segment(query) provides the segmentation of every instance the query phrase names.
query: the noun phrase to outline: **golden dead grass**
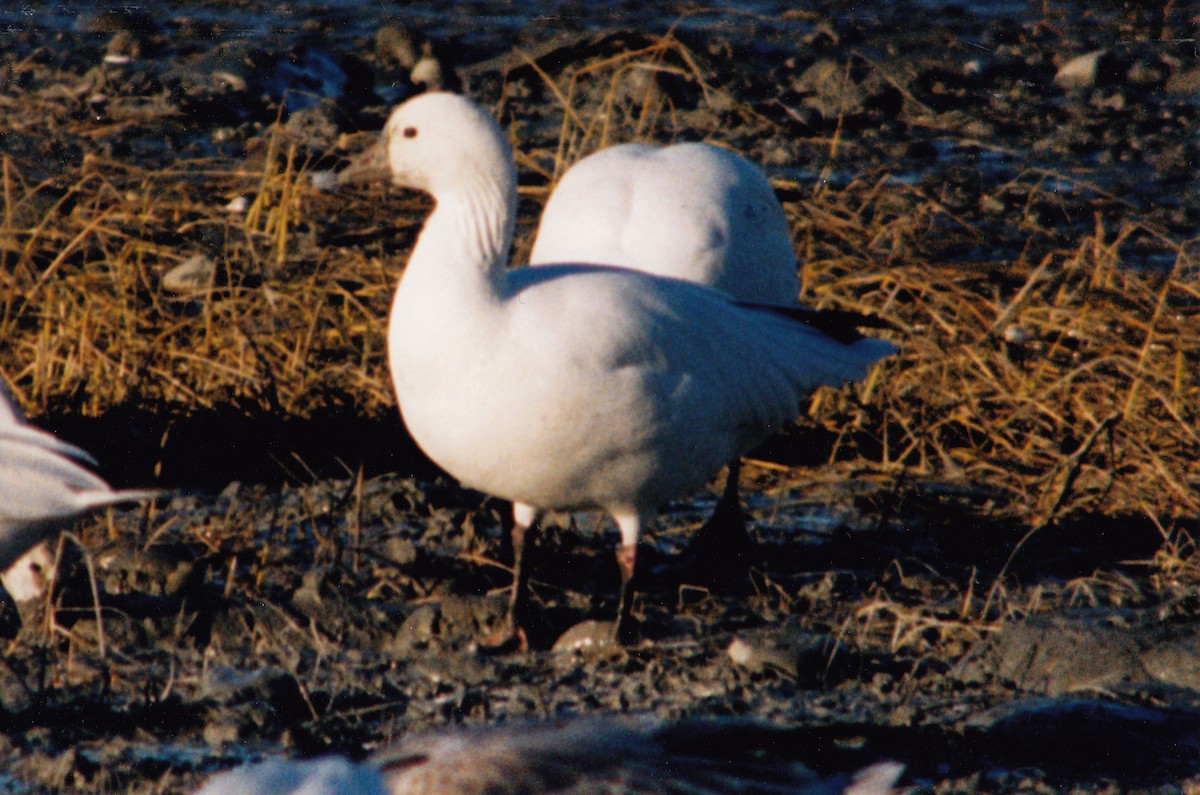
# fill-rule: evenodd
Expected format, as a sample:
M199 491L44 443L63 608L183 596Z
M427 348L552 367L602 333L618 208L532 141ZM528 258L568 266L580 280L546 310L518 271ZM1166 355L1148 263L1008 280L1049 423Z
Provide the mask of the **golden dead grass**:
M883 174L873 174L834 192L825 183L789 203L802 270L802 300L812 305L854 309L883 316L897 326L904 353L876 371L850 401L846 393L824 392L813 401L812 419L836 418L838 427L865 428L877 435L882 449L878 464L907 472L987 483L1018 496L1013 505L1029 524L1037 527L1078 511L1148 513L1154 516L1195 516L1200 504L1194 491L1200 334L1194 251L1133 219L1111 230L1097 220L1094 230L1071 244L999 264L1009 288L996 286L992 263L928 261L947 229L986 246L988 233L957 217L935 197ZM691 81L715 119L733 101L697 56L669 34L643 47L600 58L556 76L540 73L563 108L561 133L554 153L542 153L542 170L556 178L577 158L617 140L660 139L680 125L670 97L651 76L681 76ZM1122 251L1132 240L1149 239L1174 262L1165 273L1134 269L1122 262ZM1054 175L1030 171L997 192L1023 196L1025 207L1039 200L1062 201L1041 186ZM1038 234L1036 217L1017 202L1010 225L1032 237ZM740 119L765 124L750 106L738 102ZM843 143L837 134L827 141L831 165ZM689 131L721 142L719 129ZM587 81L608 87L600 91L579 89Z
M1200 511L1195 491L1200 318L1194 252L1133 219L1115 229L1096 226L1068 244L1036 248L999 264L936 260L947 228L986 247L989 231L954 215L932 195L880 173L862 176L842 189L784 186L803 273L803 300L815 306L862 310L892 321L904 351L853 390L821 392L813 401L809 420L876 444L836 447L834 456L863 455L863 464L887 472L983 483L1013 495L1010 510L1033 528L1082 512L1149 514L1169 526ZM299 416L336 402L373 415L393 410L383 352L387 308L405 247L426 205L410 197L388 197L381 190L333 197L311 190L307 159L278 125L252 168L191 161L159 172L93 156L37 185L24 165L4 157L0 213L0 364L28 409L99 413L128 399L189 409L233 402ZM668 35L649 45L542 77L563 107L561 134L553 151L523 149L522 167L554 179L576 158L617 140L663 138L684 123L658 76L688 80L714 119L734 111L749 125L769 125L747 103L739 103L681 42ZM161 274L200 251L218 262L215 286L191 296L168 295L161 287ZM1121 254L1135 237L1174 254L1171 269L1151 272L1128 267ZM1028 174L1009 187L1035 197L1045 174ZM224 205L239 193L255 197L244 214L229 213ZM720 144L721 129L698 130ZM841 142L824 140L833 159ZM525 191L537 201L547 189Z
M883 463L900 465L911 473L940 473L995 485L1023 496L1029 521L1041 525L1074 510L1125 511L1194 516L1198 506L1192 484L1197 446L1197 358L1200 354L1200 322L1193 279L1194 266L1182 245L1163 241L1175 249L1175 266L1166 273L1150 273L1122 266L1119 251L1124 240L1141 229L1135 222L1112 233L1100 227L1071 247L1048 252L1035 262L1020 260L1004 263L1004 278L1020 286L1002 296L988 274L967 263L927 264L890 244L878 254L879 214L872 227L855 225L853 205L829 206L822 198L811 215L811 232L857 238L866 254L814 259L808 263L806 285L811 303L839 305L882 314L903 330L903 355L866 386L882 414ZM901 235L922 233L918 216ZM853 189L836 201L853 200Z
M390 401L378 345L394 278L379 262L316 245L304 218L315 204L332 202L308 188L308 172L295 161L295 149L281 150L271 140L261 171L210 171L211 163L184 163L169 171L147 172L127 164L90 158L54 180L65 187L57 198L46 198L46 185L29 185L16 163L4 159L4 225L0 229L0 335L5 340L3 368L34 415L54 406L93 415L132 397L145 402L200 408L235 401L302 415L340 391L374 409ZM173 295L162 288L162 275L198 252L217 261L216 284L187 295ZM227 202L241 193L256 196L244 214L227 212Z

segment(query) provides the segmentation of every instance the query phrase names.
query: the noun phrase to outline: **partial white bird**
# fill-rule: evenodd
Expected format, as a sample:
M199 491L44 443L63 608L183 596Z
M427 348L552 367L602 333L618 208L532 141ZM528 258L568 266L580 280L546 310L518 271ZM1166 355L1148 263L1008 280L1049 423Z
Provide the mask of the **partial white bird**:
M413 438L431 459L468 486L514 501L514 582L503 645L524 643L523 622L529 574L522 562L525 537L546 510L602 509L614 517L622 536L617 555L623 581L615 630L620 638L628 625L637 543L646 520L656 506L697 489L720 468L799 413L803 400L817 385L840 385L863 378L871 365L896 350L889 342L861 337L841 312L824 328L821 312L745 306L716 289L620 267L567 264L507 270L518 198L512 152L494 118L462 96L434 92L414 97L392 112L376 150L361 158L367 172L386 161L395 184L427 191L437 202L415 245L393 300L388 331L389 364L402 415Z
M796 259L785 214L767 177L757 166L734 152L704 143L683 143L664 147L641 144L622 144L601 150L572 165L555 186L542 213L530 255L531 265L571 262L616 265L709 285L745 302L796 306L799 287Z
M54 556L47 544L43 541L28 549L0 573L0 583L14 600L19 603L32 600L44 593L47 582L47 572L53 565ZM24 418L4 379L0 377L0 429L24 423Z
M530 265L570 262L599 263L638 269L656 275L683 279L720 289L742 302L796 307L799 289L798 268L786 216L766 175L755 164L731 151L703 143L682 143L664 147L641 144L623 144L603 149L573 164L555 185L540 218L530 256ZM740 461L730 461L725 487L711 517L694 536L686 556L693 581L708 582L745 569L753 546L746 528L738 490Z
M80 464L96 465L94 459L85 451L27 423L4 383L0 378L0 569L7 570L28 551L84 514L103 506L155 498L158 492L145 490L115 491L102 479Z
M15 425L24 422L24 417L10 392L6 382L0 377L0 427Z
M536 793L572 793L576 795L650 795L654 793L702 792L725 795L894 795L903 766L888 762L876 764L850 775L821 778L803 765L778 756L793 740L786 729L748 721L691 720L665 724L649 717L597 716L527 724L451 729L415 735L357 765L337 756L307 761L272 760L214 776L196 795L486 795L520 795Z
M373 765L353 762L343 757L330 756L308 760L268 759L260 763L245 765L209 778L195 795L389 795L381 772Z
M414 736L376 755L372 761L383 770L390 795L519 795L523 793L575 793L579 795L647 795L671 792L703 792L715 795L891 795L904 767L890 762L875 764L853 775L822 778L802 764L779 757L778 751L791 739L787 729L747 720L685 720L667 724L649 716L607 715L516 725L451 729Z

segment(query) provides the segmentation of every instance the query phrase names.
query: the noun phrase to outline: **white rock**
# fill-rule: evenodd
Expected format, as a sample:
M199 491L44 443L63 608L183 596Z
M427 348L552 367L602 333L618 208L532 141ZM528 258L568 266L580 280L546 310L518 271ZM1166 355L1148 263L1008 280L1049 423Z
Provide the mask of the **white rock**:
M182 263L168 270L161 278L161 285L163 289L171 293L187 295L205 291L212 287L216 270L216 264L212 259L203 254L198 253L189 258Z
M327 191L332 190L338 186L338 175L334 172L329 170L313 171L310 176L310 181L313 188L318 191Z
M1101 59L1107 54L1107 50L1097 50L1070 59L1060 67L1054 78L1054 83L1063 89L1082 89L1095 86L1098 80Z

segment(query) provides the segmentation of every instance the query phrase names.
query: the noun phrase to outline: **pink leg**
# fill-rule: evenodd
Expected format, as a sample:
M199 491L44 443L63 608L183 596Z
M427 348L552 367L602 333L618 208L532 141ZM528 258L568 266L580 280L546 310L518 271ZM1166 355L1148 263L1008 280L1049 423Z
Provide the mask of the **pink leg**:
M617 641L623 643L628 642L633 629L631 615L634 591L633 581L636 573L637 547L643 517L635 512L613 512L620 531L622 544L616 549L616 559L621 577L621 583L616 622L614 631Z
M500 630L479 643L480 649L492 653L507 653L511 651L524 651L529 647L524 625L527 615L529 595L529 568L525 560L526 543L536 538L537 527L541 517L541 511L523 503L514 503L514 521L511 536L514 557L513 580L505 621Z

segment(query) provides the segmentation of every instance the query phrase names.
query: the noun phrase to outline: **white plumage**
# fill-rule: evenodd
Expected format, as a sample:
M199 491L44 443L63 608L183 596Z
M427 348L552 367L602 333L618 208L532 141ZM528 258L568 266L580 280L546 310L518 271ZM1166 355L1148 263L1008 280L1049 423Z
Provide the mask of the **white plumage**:
M310 760L269 759L259 763L246 765L211 777L194 795L390 795L380 772L372 765L355 763L345 758L329 756Z
M682 143L664 147L641 144L619 144L589 155L571 166L554 187L540 218L530 257L530 265L569 262L601 263L637 269L660 276L683 279L719 289L743 302L796 307L799 284L796 259L785 214L767 177L755 164L731 151L702 143ZM730 461L725 488L710 518L696 534L684 559L685 578L705 585L745 571L753 544L747 532L739 494L739 460Z
M763 304L796 305L799 288L797 265L786 218L769 181L757 166L733 152L703 143L683 143L665 147L629 143L603 149L577 162L560 178L543 210L530 256L530 264L581 262L623 266L666 277L680 278L720 289L742 301Z
M0 379L0 569L7 569L30 549L86 513L107 505L153 498L157 492L132 490L115 491L102 479L81 465L95 465L94 459L85 451L27 423L4 383Z
M407 101L392 113L377 149L360 159L365 170L386 162L396 184L430 192L437 204L423 227L393 300L388 333L388 357L401 411L412 437L433 460L468 486L514 501L518 563L511 620L519 624L526 577L519 560L525 531L544 510L602 509L614 517L621 533L622 602L617 621L625 620L638 538L646 518L658 505L695 490L724 465L796 415L812 388L862 379L871 365L896 349L888 342L863 337L841 343L815 326L769 310L738 305L723 292L689 282L601 264L565 264L510 270L506 267L516 213L516 182L511 149L495 121L479 107L457 95L431 92Z
M714 795L894 795L903 766L885 761L850 774L825 778L779 753L795 740L788 730L750 721L726 720L696 720L665 723L649 717L608 715L511 725L449 729L412 735L361 763L352 763L340 756L298 761L274 759L213 776L196 795L531 795L535 793L574 793L578 795L653 795L657 793L705 792Z

